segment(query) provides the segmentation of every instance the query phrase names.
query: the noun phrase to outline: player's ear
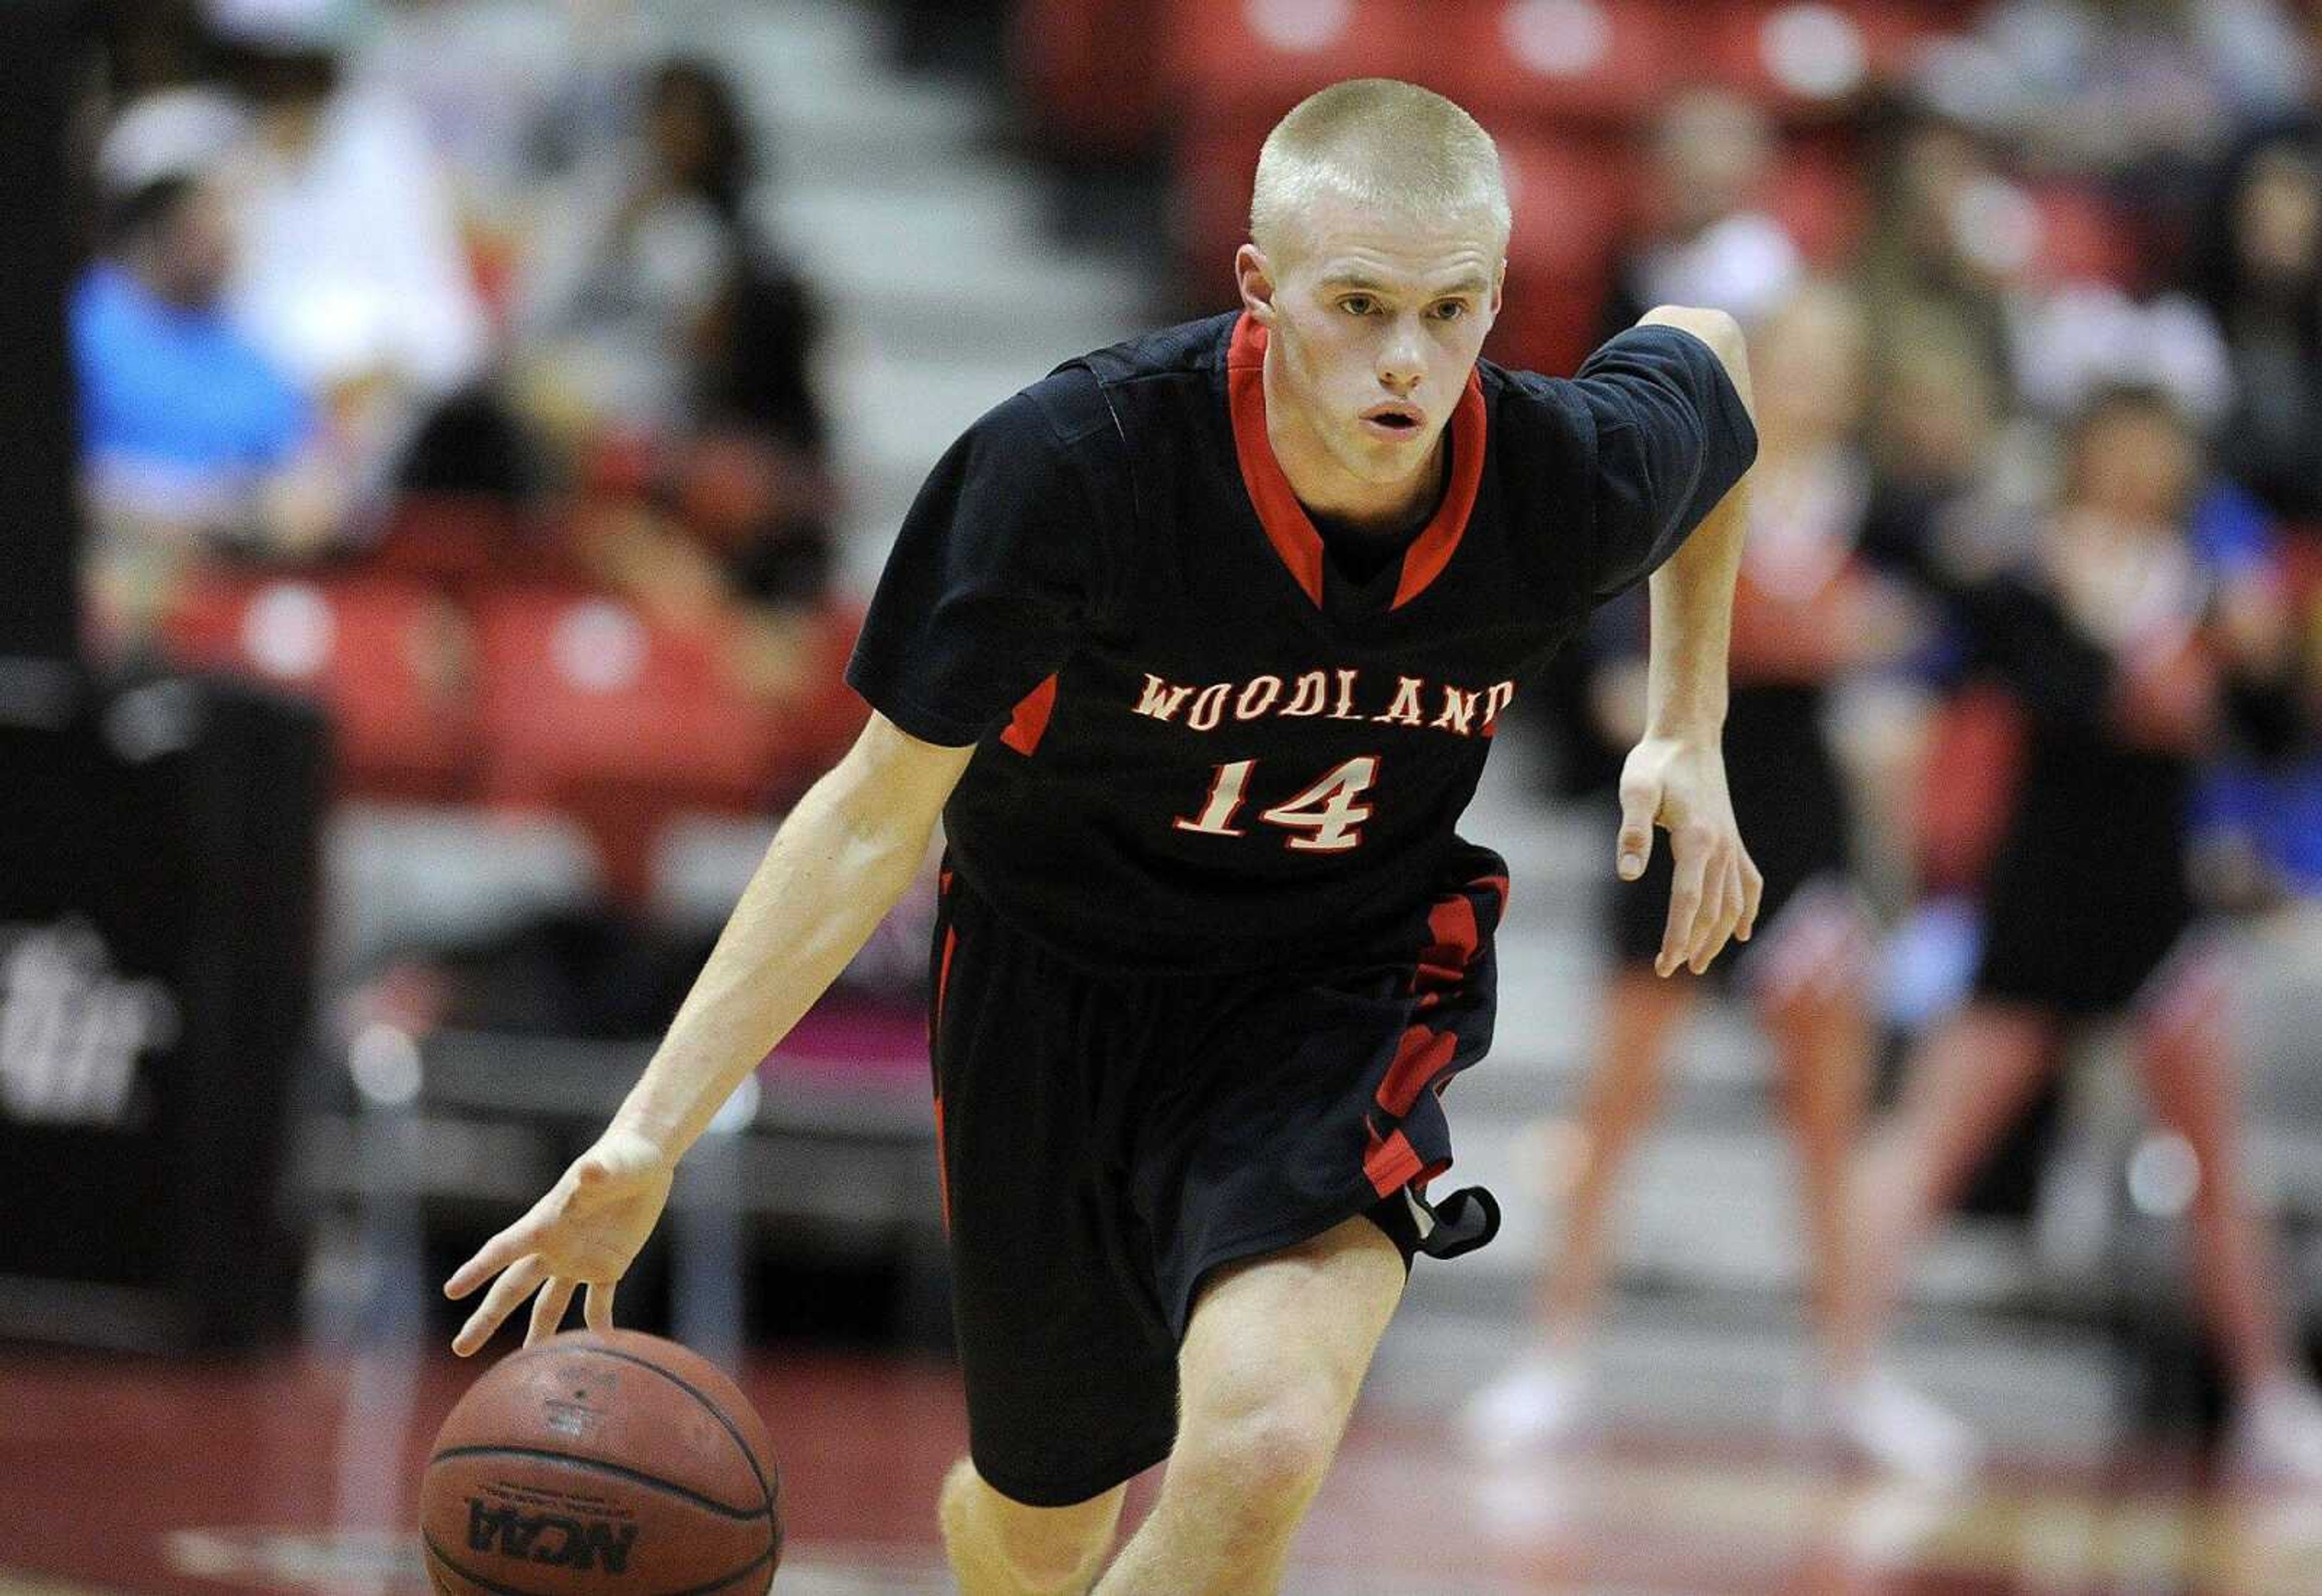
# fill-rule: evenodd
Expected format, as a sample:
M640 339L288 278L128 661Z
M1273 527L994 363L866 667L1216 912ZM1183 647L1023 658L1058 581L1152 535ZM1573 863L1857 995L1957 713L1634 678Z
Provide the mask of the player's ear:
M1274 319L1274 302L1276 287L1272 267L1266 254L1255 243L1244 243L1238 251L1235 261L1236 275L1244 309L1261 325L1271 326Z
M1504 306L1507 264L1504 254L1495 271L1490 296L1489 310L1491 316L1495 322Z

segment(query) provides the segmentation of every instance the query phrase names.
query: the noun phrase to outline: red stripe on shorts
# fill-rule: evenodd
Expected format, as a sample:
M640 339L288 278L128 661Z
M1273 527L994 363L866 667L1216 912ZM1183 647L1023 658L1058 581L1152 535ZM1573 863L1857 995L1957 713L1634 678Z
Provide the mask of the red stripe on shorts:
M1450 1062L1457 1046L1457 1036L1422 1025L1412 1026L1405 1032L1393 1062L1377 1090L1376 1100L1383 1110L1399 1119L1409 1111L1429 1082Z

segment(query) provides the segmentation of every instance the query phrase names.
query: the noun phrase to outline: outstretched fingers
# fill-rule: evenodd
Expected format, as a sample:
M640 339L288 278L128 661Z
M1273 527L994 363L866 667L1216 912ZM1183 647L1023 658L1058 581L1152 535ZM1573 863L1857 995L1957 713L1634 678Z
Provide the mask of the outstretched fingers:
M1741 851L1739 862L1743 894L1743 908L1735 934L1737 940L1747 943L1753 935L1760 912L1764 885L1763 876L1744 848Z
M463 1298L535 1249L538 1230L533 1214L528 1216L498 1234L452 1275L443 1287L446 1297L456 1300Z
M1708 852L1690 830L1681 829L1671 834L1673 873L1671 895L1663 943L1655 962L1656 973L1666 978L1686 963L1697 936L1697 923L1705 907Z
M1742 891L1739 868L1733 849L1721 849L1707 869L1714 888L1696 928L1699 935L1692 950L1690 967L1696 974L1705 973L1731 936L1742 911Z
M1682 959L1694 974L1703 974L1722 940L1720 926L1730 923L1728 917L1729 880L1723 853L1714 846L1707 849L1703 869L1703 894Z
M580 1283L570 1278L556 1276L549 1279L535 1296L525 1343L527 1347L553 1336L562 1322Z
M453 1351L462 1356L470 1354L489 1339L519 1302L549 1277L548 1264L538 1254L529 1254L517 1261L503 1272L453 1341Z

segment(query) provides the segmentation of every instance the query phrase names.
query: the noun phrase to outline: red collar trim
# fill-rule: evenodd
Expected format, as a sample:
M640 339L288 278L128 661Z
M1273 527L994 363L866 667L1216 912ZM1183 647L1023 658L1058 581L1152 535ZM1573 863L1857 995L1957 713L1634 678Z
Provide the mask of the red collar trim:
M1318 608L1322 604L1324 543L1284 475L1268 440L1262 373L1267 331L1246 314L1238 320L1227 353L1230 410L1240 473L1263 529L1280 559ZM1449 564L1464 534L1480 487L1486 445L1486 409L1478 374L1473 372L1450 421L1452 478L1435 515L1405 551L1392 607L1398 608L1426 589Z

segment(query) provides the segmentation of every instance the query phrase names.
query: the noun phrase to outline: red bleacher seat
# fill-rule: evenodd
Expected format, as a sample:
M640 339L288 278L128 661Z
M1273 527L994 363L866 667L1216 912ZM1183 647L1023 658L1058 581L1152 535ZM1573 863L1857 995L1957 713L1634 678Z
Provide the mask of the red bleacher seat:
M1011 69L1030 109L1033 126L1053 152L1068 157L1123 157L1142 154L1156 146L1162 131L1163 104L1153 66L1158 48L1163 0L1019 0L1010 25Z
M2322 524L2291 524L2280 528L2279 554L2284 588L2296 612L2315 629L2316 643L2322 643Z
M1932 0L1701 0L1695 11L1705 59L1716 78L1782 113L1803 115L1851 101L1879 81L1891 81L1906 74L1928 41L1962 26L1956 6Z
M484 599L478 615L480 702L484 746L484 797L498 806L569 812L589 828L603 853L608 879L617 894L642 896L653 838L668 814L684 809L752 813L764 805L778 733L766 707L733 686L727 662L731 621L719 615L686 627L658 621L617 599L572 588L507 589Z
M1820 151L1796 150L1779 159L1760 196L1767 212L1781 223L1812 268L1827 271L1842 269L1851 259L1869 223L1869 199L1857 161Z
M1174 141L1172 160L1175 235L1187 286L1198 304L1222 309L1234 302L1233 251L1247 239L1251 186L1257 155L1270 123L1254 117L1183 132Z
M1616 248L1632 223L1639 177L1636 160L1624 146L1568 139L1515 136L1498 141L1515 225L1510 244L1510 270L1564 282L1584 281L1601 286Z
M366 567L375 573L409 578L460 588L511 570L526 555L531 544L521 514L505 501L482 495L425 494L406 496L392 507L378 542L365 557Z
M2068 184L2042 185L2031 194L2039 221L2038 238L2030 273L2039 282L2053 285L2106 284L2122 287L2137 287L2146 259L2135 228L2107 199L2091 188Z
M1449 0L1434 10L1433 31L1445 77L1442 88L1497 134L1562 127L1619 129L1648 122L1691 77L1689 42L1691 8L1678 0Z
M800 689L779 707L777 743L772 757L769 796L777 806L786 807L843 757L863 728L869 711L864 702L845 681L845 671L861 629L864 612L853 604L829 603L809 622L809 634Z
M177 597L163 623L164 647L182 664L242 673L315 698L331 714L340 789L355 796L435 800L460 797L473 772L474 731L465 670L470 637L459 610L429 587L394 578L365 574L314 579L213 575L197 578Z
M1488 352L1507 363L1560 374L1571 371L1596 343L1615 251L1631 225L1637 187L1635 159L1623 147L1597 142L1512 134L1499 141L1515 222L1509 250L1506 300Z
M1306 95L1343 78L1385 75L1441 87L1448 62L1427 7L1402 0L1168 0L1162 58L1166 99L1181 125L1256 119L1269 124Z

